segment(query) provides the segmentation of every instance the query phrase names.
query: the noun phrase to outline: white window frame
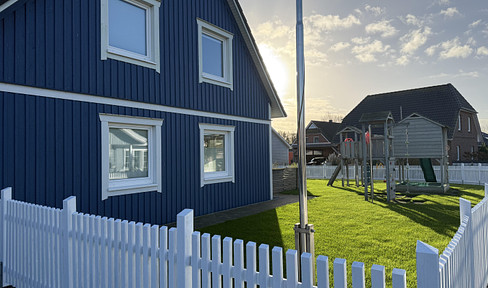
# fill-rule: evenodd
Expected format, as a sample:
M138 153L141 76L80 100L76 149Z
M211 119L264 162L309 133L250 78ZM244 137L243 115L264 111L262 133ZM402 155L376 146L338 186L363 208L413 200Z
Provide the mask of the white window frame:
M233 90L233 67L232 46L233 34L214 25L204 20L197 18L198 32L198 42L199 64L199 83L205 82L225 87ZM223 43L223 53L222 57L223 69L223 77L203 72L203 63L202 38L203 34L221 40Z
M471 117L468 117L468 132L471 132Z
M19 0L8 0L10 1L6 1L4 4L0 5L0 12L4 11L6 9L18 1Z
M231 182L235 183L235 178L234 135L235 127L231 126L217 125L213 124L199 123L200 133L200 160L201 188L205 185L210 184L226 182ZM225 167L226 167L225 171L211 172L204 172L204 136L210 134L219 134L225 136Z
M160 71L160 59L159 36L159 13L160 1L152 0L121 0L146 10L146 39L147 55L143 55L115 47L109 45L109 37L108 0L101 0L101 60L106 60L109 58L129 63L154 69L159 73Z
M461 123L461 116L459 113L458 118L458 131L461 131L462 128Z
M100 114L99 116L101 123L101 147L102 201L109 197L137 193L155 191L162 192L161 159L161 133L162 119L145 118L105 114ZM141 129L148 130L148 177L140 178L109 180L109 128L122 128Z

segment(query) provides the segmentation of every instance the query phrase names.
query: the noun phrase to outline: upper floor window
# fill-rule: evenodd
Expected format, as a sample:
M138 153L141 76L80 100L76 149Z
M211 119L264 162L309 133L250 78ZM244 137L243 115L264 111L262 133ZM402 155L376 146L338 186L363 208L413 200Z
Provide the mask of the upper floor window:
M232 43L233 35L228 32L201 19L197 19L198 31L199 66L199 82L206 82L233 89L232 49Z
M314 136L313 141L313 143L319 143L319 136Z
M160 2L153 0L101 0L101 56L102 60L110 58L155 69L158 73L160 71L159 48L159 10Z
M468 132L471 132L471 117L466 118L468 119Z
M461 131L461 126L462 128L461 123L461 115L458 115L458 130Z
M456 160L459 161L460 161L461 156L460 153L460 146L456 146L456 157L457 155Z

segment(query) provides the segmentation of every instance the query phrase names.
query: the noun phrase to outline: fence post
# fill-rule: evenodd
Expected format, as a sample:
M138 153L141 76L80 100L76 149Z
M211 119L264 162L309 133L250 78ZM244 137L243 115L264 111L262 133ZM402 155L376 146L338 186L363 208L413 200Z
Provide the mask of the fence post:
M471 281L471 287L474 287L475 270L474 259L474 241L472 225L472 215L471 202L460 197L460 223L462 223L463 219L466 215L469 219L467 225L467 230L465 235L467 242L468 240L468 245L466 253L468 257L468 268L471 274L469 278Z
M73 287L73 264L72 245L72 241L70 235L72 228L72 215L76 210L76 196L71 196L63 200L63 208L61 212L61 230L62 244L61 249L62 261L63 265L61 269L63 270L62 279L62 283L63 287Z
M417 239L416 254L417 282L417 288L440 288L440 279L438 249L435 248Z
M0 274L4 275L3 273L4 267L8 266L8 263L5 263L5 257L7 245L6 241L7 237L6 224L6 211L7 201L12 199L12 189L13 188L9 187L1 190L1 197L0 201L1 205L0 218L0 227L1 231L0 240L0 261L3 264L1 268ZM3 287L3 278L1 283L0 281L0 287Z
M192 254L191 239L193 231L194 226L193 219L193 209L185 209L177 215L177 270L176 287L192 287L192 275L191 258Z
M394 268L392 274L392 287L395 288L405 288L407 287L406 282L406 270Z

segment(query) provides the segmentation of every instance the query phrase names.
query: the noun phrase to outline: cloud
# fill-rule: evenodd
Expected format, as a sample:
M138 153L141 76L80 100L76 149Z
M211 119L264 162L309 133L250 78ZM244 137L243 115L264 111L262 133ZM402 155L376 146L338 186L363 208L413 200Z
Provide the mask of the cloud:
M477 20L473 22L470 24L469 23L469 28L475 28L481 24L482 20L480 19L478 20Z
M351 39L351 43L352 42L355 44L359 44L359 45L368 43L370 41L370 37L355 37Z
M435 54L436 50L438 47L438 45L433 45L431 46L426 49L425 48L425 53L430 56L433 56Z
M488 48L484 46L482 46L478 48L476 54L478 56L488 56Z
M390 45L383 45L382 41L376 40L372 42L364 45L359 45L355 46L352 48L352 52L358 60L364 63L373 62L377 60L375 56L375 55L379 53L383 53L387 52L390 48Z
M459 70L459 72L458 73L454 73L448 74L450 73L441 73L434 75L429 76L428 78L432 79L445 78L479 78L480 75L478 71L464 72L463 70Z
M366 11L374 15L375 16L379 16L385 13L385 9L377 6L374 7L369 5L366 5L365 8Z
M339 42L335 44L329 49L335 52L337 52L347 48L350 47L350 43L344 42Z
M423 26L424 22L414 15L410 14L406 14L408 15L404 17L406 18L401 19L407 24L419 27Z
M366 33L371 34L373 34L380 33L383 38L394 36L398 31L389 23L392 21L384 20L379 22L368 24L365 28Z
M403 55L396 60L396 64L402 66L406 66L410 61L407 55Z
M445 16L446 17L452 17L456 15L460 15L459 11L454 7L450 7L445 10L441 10L440 14Z
M455 38L441 43L440 46L441 50L442 50L439 54L439 58L441 59L458 58L467 58L473 51L473 49L467 44L462 46L458 37Z
M284 37L288 38L291 34L295 34L293 28L284 24L281 20L275 20L273 21L269 21L262 23L258 25L255 33L253 34L264 40L264 39L271 40L278 39Z
M315 14L304 18L304 21L314 29L318 29L322 31L331 31L345 29L350 28L354 25L360 25L361 23L357 17L353 15L348 15L347 17L341 18L337 15L325 15Z
M416 52L419 48L425 44L428 38L432 33L431 28L427 27L423 28L421 28L416 30L412 30L408 33L400 38L400 40L402 44L401 52L407 54L412 54Z

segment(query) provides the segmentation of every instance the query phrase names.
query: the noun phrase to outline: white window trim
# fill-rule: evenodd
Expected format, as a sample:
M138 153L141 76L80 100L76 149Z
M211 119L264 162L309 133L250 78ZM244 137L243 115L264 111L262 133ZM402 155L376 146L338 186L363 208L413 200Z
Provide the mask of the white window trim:
M144 118L106 114L100 114L99 116L101 123L101 147L102 201L109 197L137 193L155 191L162 192L161 161L161 128L163 120L161 119ZM133 179L109 180L109 127L118 127L144 129L148 130L149 153L148 162L148 177L143 179Z
M159 13L160 1L152 0L122 0L147 10L146 25L147 29L146 34L148 55L143 55L115 47L109 46L108 0L101 0L101 60L106 60L109 58L129 63L154 69L159 73L160 71L160 58L159 35Z
M232 46L233 34L214 25L201 19L197 18L198 32L198 42L199 64L199 83L205 82L225 87L233 90L233 67ZM202 37L203 34L222 40L223 44L223 77L221 77L203 72Z
M228 126L211 124L199 123L200 133L200 160L201 188L205 185L210 184L226 182L231 182L235 183L235 179L234 142L234 134L235 126ZM226 171L222 172L218 172L204 173L204 136L207 132L221 134L225 135L225 151Z

